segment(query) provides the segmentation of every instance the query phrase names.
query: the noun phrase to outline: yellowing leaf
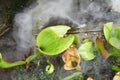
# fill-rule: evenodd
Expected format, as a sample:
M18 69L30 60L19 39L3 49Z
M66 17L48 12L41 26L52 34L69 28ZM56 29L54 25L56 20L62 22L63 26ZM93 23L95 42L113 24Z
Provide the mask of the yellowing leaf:
M58 26L54 26L50 27L52 31L56 33L59 37L63 37L67 32L70 28L70 27L63 25L56 25Z
M96 40L96 44L97 48L101 51L103 57L106 59L110 56L109 55L108 51L104 48L104 44L102 40L103 39L101 39L97 37Z

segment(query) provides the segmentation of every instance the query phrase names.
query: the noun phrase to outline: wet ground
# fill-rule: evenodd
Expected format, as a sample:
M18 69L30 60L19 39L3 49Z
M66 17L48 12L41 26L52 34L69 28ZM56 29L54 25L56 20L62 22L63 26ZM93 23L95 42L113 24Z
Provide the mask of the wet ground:
M111 57L107 60L105 62L100 54L101 53L97 53L96 52L97 56L94 60L88 61L81 60L81 64L82 71L73 70L69 71L65 71L63 68L63 63L60 57L61 57L61 55L57 56L48 56L42 55L30 63L28 69L25 68L25 65L12 68L8 69L0 69L0 80L63 80L63 78L64 78L75 72L82 72L81 77L80 75L75 77L71 80L86 80L87 76L88 78L89 76L94 78L94 80L112 80L113 77L115 73L111 68L112 64L117 64L117 66L120 62L120 60L117 59L119 58L111 58ZM29 6L32 2L32 0L1 0L0 3L0 51L2 54L4 59L5 59L11 62L13 61L20 60L24 60L25 58L25 54L29 54L32 49L34 52L33 47L35 46L29 47L31 48L22 49L20 45L20 49L18 49L17 43L13 36L13 33L12 33L14 29L13 22L14 24L14 17L15 15L23 10L23 8ZM93 28L94 27L86 27L82 29L81 28L81 33L79 33L80 39L81 41L86 38L88 38L92 41L95 42L96 37L98 37L98 36L104 39L104 37L102 31L86 32L88 30ZM78 26L78 24L73 24L70 19L70 21L57 17L57 18L52 17L49 22L45 21L46 25L45 23L44 26L56 25L57 24L65 24L74 27L74 26ZM49 58L53 63L55 66L55 70L53 74L49 75L48 76L45 72L45 68L47 64L46 62ZM92 26L95 21L96 23L93 25L97 25L98 22L99 24L99 20L104 20L97 26L101 26L102 23L109 21L108 16L106 21L104 18L97 20L97 21L94 19L94 22L89 22L86 24L90 24L88 25ZM85 17L85 22L90 20L88 18L92 18L93 20L93 14L91 17L87 17L87 19L86 18L87 14L82 17ZM36 35L37 32L36 27L33 32L33 35ZM114 13L118 20L118 17L117 17L119 14ZM59 18L60 20L60 21L55 19ZM72 16L73 20L74 18L76 17ZM113 16L112 19L114 19L115 18ZM83 3L85 2L81 0ZM100 29L102 28L98 28L98 30ZM97 14L96 12L95 16ZM77 14L78 16L78 11ZM71 15L73 14L68 14ZM82 20L81 17L80 19ZM74 14L76 14L75 12ZM81 13L80 15L82 15ZM111 13L110 15L112 15ZM114 21L116 20L112 20ZM84 20L83 21L84 23Z

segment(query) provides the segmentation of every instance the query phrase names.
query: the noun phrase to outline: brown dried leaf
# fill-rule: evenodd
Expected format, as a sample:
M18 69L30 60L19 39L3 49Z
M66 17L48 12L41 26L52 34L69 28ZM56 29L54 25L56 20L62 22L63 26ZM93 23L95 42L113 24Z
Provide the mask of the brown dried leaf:
M118 74L117 72L113 78L113 80L120 80L120 72L118 72Z
M76 48L74 47L70 47L62 54L62 58L65 63L64 66L65 71L66 70L79 69L80 69L80 65L79 67L80 61L80 57Z

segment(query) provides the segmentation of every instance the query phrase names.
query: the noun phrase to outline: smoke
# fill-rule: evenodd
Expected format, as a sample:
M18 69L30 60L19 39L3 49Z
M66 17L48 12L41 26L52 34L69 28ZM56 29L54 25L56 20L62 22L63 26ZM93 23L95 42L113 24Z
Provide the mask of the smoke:
M113 4L112 9L115 11L120 12L120 4L119 6L120 0L111 0L112 2L112 6Z
M50 26L59 24L63 24L68 25L74 27L81 27L79 28L85 27L89 29L90 30L97 29L101 29L103 24L111 21L115 23L115 24L119 24L120 22L120 15L119 10L120 12L119 6L118 8L120 1L118 0L80 0L37 0L36 4L32 5L25 9L21 12L15 15L14 23L13 36L16 42L16 47L19 52L25 52L34 46L35 46L35 41L34 34L39 32L39 30L45 26ZM88 65L93 66L84 61L82 64L82 65L84 68L83 73L87 73L89 69L87 70ZM100 75L98 71L96 70L98 67L94 69L97 73L97 78L99 74ZM102 63L98 64L101 65ZM99 60L96 61L99 62ZM97 59L99 59L98 57ZM94 67L96 67L95 65Z
M15 16L15 20L14 25L15 23L14 27L15 25L13 35L19 47L25 48L25 49L29 48L33 46L33 42L32 29L32 17L30 13L20 13Z

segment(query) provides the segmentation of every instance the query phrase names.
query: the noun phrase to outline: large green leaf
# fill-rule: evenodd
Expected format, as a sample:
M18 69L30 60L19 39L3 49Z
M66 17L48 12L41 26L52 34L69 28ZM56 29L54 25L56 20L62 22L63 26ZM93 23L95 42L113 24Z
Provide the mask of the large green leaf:
M92 46L93 48L92 43L93 42L87 41L89 42L86 42L79 47L78 51L81 57L85 60L91 60L95 58L95 56L92 52Z
M103 30L106 40L108 41L111 33L113 22L109 22L109 23L104 24L104 29Z
M61 26L59 25L60 26L55 26L49 27L43 30L38 34L37 38L37 42L36 42L39 49L43 54L52 55L56 55L62 52L68 48L69 48L69 46L73 43L74 39L74 35L69 35L65 37L64 37L66 32L67 32L68 29L70 29L70 27L62 25Z

